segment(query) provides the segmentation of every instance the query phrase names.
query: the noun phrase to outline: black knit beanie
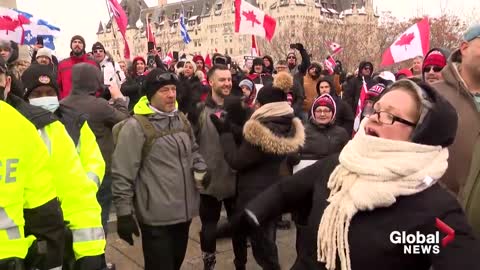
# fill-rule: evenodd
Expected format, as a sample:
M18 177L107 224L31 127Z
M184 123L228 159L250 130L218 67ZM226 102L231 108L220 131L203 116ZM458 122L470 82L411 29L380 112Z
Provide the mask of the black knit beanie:
M270 86L265 86L258 92L256 101L257 101L262 105L269 104L267 103L280 102L287 101L287 94L281 89L276 87Z
M47 65L33 64L25 70L21 77L21 79L25 88L25 94L23 98L28 99L33 90L41 86L49 86L53 88L56 92L58 97L59 92L58 85L57 85L55 76L52 71L52 69Z
M420 87L422 106L422 115L411 136L411 141L415 143L436 146L448 147L453 143L455 138L458 124L458 117L455 108L431 86L423 82L416 83L407 79L402 79L391 85L387 90L383 91L382 96L396 87L395 86L402 83L402 81L408 81ZM423 104L429 104L427 106Z
M96 50L100 49L104 51L105 51L105 49L104 45L100 42L97 42L93 44L92 47L92 52L94 52Z
M152 70L146 75L146 76L143 90L148 100L150 101L151 99L155 94L158 90L160 88L166 85L173 84L173 85L177 85L178 83L178 79L176 75L172 73L163 71L162 69L156 68Z

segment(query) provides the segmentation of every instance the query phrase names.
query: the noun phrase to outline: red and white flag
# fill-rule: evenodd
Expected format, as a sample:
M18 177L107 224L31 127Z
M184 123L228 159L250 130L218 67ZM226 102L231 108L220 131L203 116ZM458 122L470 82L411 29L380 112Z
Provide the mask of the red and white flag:
M276 24L276 20L272 17L266 14L260 9L245 1L241 0L235 0L235 32L237 33L254 35L266 38L269 42L273 37L275 32Z
M430 45L430 29L428 16L414 25L409 28L398 37L394 42L383 54L382 59L381 66L386 66L406 60L411 59L419 55L424 56L428 52Z
M124 39L124 58L129 59L130 59L130 51L126 36L126 31L128 23L128 18L125 12L118 2L116 1L118 0L108 0L108 4L109 12L113 15L121 33Z
M30 23L29 19L14 10L8 8L0 7L0 40L6 40L13 41L19 44L23 44L24 38L24 30L23 25Z
M153 33L151 27L150 22L148 18L148 14L147 13L146 24L147 22L146 29L147 42L153 42L154 46L155 49L156 47L156 41Z
M352 138L354 137L360 126L362 112L364 107L368 89L367 90L367 85L363 77L362 78L363 82L356 110L356 114L355 115L353 131Z
M212 66L212 62L209 54L207 53L206 57L205 58L205 66L209 68Z
M326 44L330 50L333 55L340 53L342 50L343 52L343 47L339 44L331 41L327 41Z
M336 68L336 63L333 57L331 56L329 56L325 59L324 64L324 65L329 72L329 73L331 76L334 72L335 66Z
M261 56L260 51L257 45L256 39L254 35L252 35L252 39L251 54L253 56Z

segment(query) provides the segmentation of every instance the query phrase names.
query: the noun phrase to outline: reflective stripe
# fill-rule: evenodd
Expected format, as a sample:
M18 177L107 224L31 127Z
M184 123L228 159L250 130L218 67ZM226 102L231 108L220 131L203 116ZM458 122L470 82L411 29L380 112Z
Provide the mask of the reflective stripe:
M80 154L81 147L81 143L80 138L79 140L76 147L77 153Z
M72 231L73 237L73 243L90 241L101 240L105 239L105 237L104 232L102 227L97 227L99 228L93 228L77 229Z
M57 266L59 267L56 267L48 269L49 270L62 270L62 266Z
M88 178L92 180L97 186L98 188L100 185L100 180L99 178L95 173L91 172L87 172L87 174Z
M38 130L42 139L47 147L49 154L51 154L51 142L49 138L47 132L46 134L45 128L41 128L43 129Z
M15 239L19 239L21 237L19 228L11 218L9 218L4 208L0 206L0 230L6 230L8 238L11 240Z

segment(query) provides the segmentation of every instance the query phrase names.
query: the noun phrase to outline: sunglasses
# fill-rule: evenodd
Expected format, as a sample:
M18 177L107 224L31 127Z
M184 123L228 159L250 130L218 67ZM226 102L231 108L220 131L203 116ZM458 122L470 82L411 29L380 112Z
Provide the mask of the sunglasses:
M155 77L155 81L157 82L170 81L178 81L178 76L175 74L169 72L166 72L159 74Z
M423 69L423 73L427 73L431 71L433 69L434 72L439 72L444 68L437 66L428 66Z
M296 59L296 57L292 56L290 56L286 59Z
M366 70L371 70L371 67L367 66L362 69Z

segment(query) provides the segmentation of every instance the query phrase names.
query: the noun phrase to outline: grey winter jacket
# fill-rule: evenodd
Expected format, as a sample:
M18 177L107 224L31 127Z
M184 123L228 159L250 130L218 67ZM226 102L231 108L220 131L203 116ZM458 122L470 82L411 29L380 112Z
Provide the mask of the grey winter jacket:
M229 166L224 157L224 151L220 142L220 137L215 127L211 121L210 115L222 109L221 107L217 106L209 94L205 103L204 112L200 113L197 135L197 140L200 147L200 152L205 159L211 175L211 181L209 187L201 193L212 196L220 200L226 199L234 196L236 191L236 174L233 169Z
M142 151L145 139L140 123L135 118L129 118L121 127L112 159L112 191L114 203L118 217L135 213L139 223L153 226L170 225L188 221L198 215L199 203L199 195L193 178L192 167L202 170L206 169L205 163L198 151L198 145L193 140L193 130L190 135L183 131L164 136L156 139L146 157L142 161ZM158 130L181 129L184 124L176 112L169 115L156 112L146 115Z
M98 68L87 63L79 63L74 66L72 72L72 89L70 95L62 100L61 104L76 111L84 113L88 115L88 123L96 137L96 139L106 164L106 175L111 171L111 156L113 152L113 146L112 127L119 122L125 119L129 116L128 111L128 97L126 100L120 99L113 100L110 102L102 98L97 98L95 94L97 90L101 89L103 82L101 72Z

